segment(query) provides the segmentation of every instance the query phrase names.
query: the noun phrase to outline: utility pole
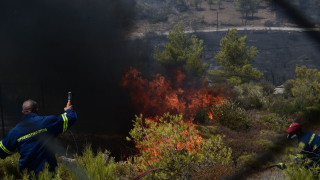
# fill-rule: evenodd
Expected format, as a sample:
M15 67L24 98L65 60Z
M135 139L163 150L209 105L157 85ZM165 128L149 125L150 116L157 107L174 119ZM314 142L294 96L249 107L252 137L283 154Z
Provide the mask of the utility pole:
M219 15L219 11L217 11L217 32L218 30L218 21L219 23L218 19Z

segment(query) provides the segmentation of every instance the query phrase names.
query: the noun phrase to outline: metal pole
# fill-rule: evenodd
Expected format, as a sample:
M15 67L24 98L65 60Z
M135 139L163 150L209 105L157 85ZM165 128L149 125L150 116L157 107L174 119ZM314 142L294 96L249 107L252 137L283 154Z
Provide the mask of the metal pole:
M218 16L219 12L217 10L217 31L218 29Z

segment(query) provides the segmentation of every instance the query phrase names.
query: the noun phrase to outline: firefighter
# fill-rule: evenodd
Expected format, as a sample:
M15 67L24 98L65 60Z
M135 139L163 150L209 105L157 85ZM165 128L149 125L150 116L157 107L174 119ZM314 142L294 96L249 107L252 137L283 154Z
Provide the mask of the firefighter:
M53 140L58 134L63 133L73 125L77 119L77 115L75 111L72 110L72 106L70 100L64 109L65 113L58 116L51 115L47 116L42 116L38 115L38 103L32 100L28 100L23 103L22 108L22 115L23 113L22 121L15 126L7 135L5 138L0 141L0 158L3 159L12 154L17 150L21 156L19 162L19 170L22 172L25 168L29 173L33 170L37 176L47 162L49 166L49 171L54 172L55 168L57 165L57 161L55 157L55 153L52 148L53 146Z
M308 168L315 165L320 165L320 136L314 133L310 132L303 132L300 124L298 123L292 123L288 129L286 131L288 134L287 138L289 139L293 139L298 138L300 154L299 152L296 156L296 161L299 162L310 160L310 162L306 164L305 168ZM278 167L282 169L286 168L286 166L284 163L280 163L279 162Z

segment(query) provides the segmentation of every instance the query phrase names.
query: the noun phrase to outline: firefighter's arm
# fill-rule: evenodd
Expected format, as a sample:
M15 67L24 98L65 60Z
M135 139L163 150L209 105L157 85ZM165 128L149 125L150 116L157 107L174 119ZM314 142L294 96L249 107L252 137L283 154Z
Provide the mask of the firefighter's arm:
M17 145L17 142L15 137L16 135L14 134L14 130L12 131L10 131L6 137L0 141L0 158L4 159L5 158L8 156L9 156L14 153Z
M298 149L299 148L301 150L300 153L297 154L295 160L296 158L296 162L300 162L304 161L307 157L307 155L310 151L311 153L309 145L304 144L306 143L300 142L299 145Z
M63 114L59 116L59 118L63 123L62 128L62 132L66 132L75 122L77 120L77 116L76 112L71 109L73 108L70 102L69 100L65 108L64 109L66 112Z

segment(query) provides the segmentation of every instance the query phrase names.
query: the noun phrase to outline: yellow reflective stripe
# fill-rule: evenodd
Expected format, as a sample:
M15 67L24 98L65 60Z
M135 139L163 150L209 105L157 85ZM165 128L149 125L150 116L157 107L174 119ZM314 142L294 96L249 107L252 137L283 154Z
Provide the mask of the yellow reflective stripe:
M18 139L17 141L19 142L23 140L31 137L43 132L46 132L48 130L45 128L43 129L41 129L37 131L33 132L19 138Z
M63 114L61 115L64 121L63 128L63 132L65 132L67 130L68 126L68 119L66 115L67 114Z
M315 136L315 133L312 134L314 135L312 135L308 144L310 145L312 142Z
M1 140L0 143L0 148L5 152L8 154L12 154L14 152L9 151L3 144Z

